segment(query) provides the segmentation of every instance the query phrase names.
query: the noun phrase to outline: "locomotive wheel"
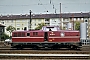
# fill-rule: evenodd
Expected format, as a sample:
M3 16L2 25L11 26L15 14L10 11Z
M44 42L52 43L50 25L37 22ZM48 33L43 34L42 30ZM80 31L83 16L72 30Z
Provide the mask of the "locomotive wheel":
M77 49L79 48L76 46L74 46L75 51Z
M57 45L53 46L50 48L55 50L60 48L59 47L58 45Z
M19 48L18 46L17 50L22 50L24 48Z
M36 50L40 48L37 46L35 46L31 49L35 49Z
M70 49L74 49L74 46L72 45L71 44Z
M52 47L54 48L50 48L54 50L59 49L54 47Z
M24 48L17 48L17 50L22 50Z
M18 45L14 47L18 50L24 49L23 48L23 46L22 45Z

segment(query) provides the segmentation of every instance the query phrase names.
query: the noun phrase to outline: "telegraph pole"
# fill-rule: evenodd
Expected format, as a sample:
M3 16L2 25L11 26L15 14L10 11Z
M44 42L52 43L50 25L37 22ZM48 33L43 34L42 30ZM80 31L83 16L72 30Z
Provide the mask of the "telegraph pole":
M61 25L60 23L61 29L63 29L62 26L61 14L61 2L60 4L60 17Z
M30 31L31 29L31 20L32 22L31 15L31 9L30 12Z
M61 13L61 2L60 4L60 15Z
M72 14L73 26L73 31L75 27L74 26L74 14Z

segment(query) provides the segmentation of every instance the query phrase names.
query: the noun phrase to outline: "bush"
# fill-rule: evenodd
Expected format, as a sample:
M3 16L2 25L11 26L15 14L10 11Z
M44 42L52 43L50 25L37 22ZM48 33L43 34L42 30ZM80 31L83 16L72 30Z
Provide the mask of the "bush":
M4 33L2 33L0 37L3 42L5 39L9 39L10 38L9 35L8 35Z

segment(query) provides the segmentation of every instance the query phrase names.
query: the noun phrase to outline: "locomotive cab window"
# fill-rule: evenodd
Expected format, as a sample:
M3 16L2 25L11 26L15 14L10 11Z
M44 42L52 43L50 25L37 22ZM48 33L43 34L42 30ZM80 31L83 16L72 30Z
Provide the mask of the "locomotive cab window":
M27 36L30 36L30 33L27 33Z

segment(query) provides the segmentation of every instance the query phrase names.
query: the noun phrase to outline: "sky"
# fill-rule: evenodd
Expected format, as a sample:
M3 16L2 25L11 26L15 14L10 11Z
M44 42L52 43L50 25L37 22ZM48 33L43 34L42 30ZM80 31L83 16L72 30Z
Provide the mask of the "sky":
M10 14L8 15L13 14L29 14L30 10L32 11L32 14L41 14L46 13L44 14L53 13L60 13L60 2L61 4L61 12L64 13L80 12L90 12L90 0L0 0L0 15L6 15Z

